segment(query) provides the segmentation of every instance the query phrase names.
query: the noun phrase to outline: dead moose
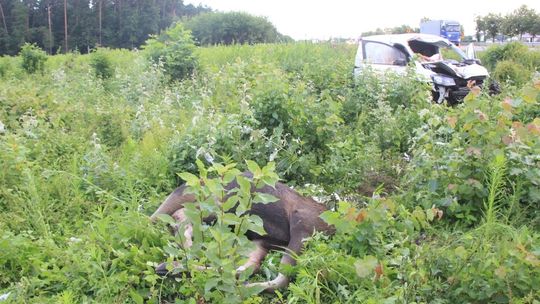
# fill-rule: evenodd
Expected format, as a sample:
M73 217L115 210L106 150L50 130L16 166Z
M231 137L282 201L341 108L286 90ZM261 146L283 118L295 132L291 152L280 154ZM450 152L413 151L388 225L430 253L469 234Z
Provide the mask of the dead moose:
M325 223L319 216L326 210L325 206L309 198L303 196L283 183L277 182L275 188L267 186L258 189L252 184L251 191L274 195L278 200L269 204L253 203L250 213L258 216L262 219L264 228L267 234L262 236L252 231L246 233L247 238L255 244L256 249L249 254L248 261L237 269L238 275L249 267L253 267L255 273L259 269L264 258L270 250L277 250L285 252L280 263L294 265L295 261L294 256L301 253L304 239L311 236L315 231L330 234L334 232L334 228ZM184 184L173 191L159 207L151 217L154 222L160 214L166 214L172 216L174 220L185 227L184 234L186 240L183 246L189 248L192 244L192 227L188 222L182 206L186 203L195 202L195 196L186 192L187 186ZM260 287L265 291L269 292L288 286L289 278L280 272L275 279L265 282L253 283L247 285ZM161 263L156 269L156 274L165 275L169 273L166 263ZM233 181L224 187L227 191L238 187L237 181ZM205 223L212 223L212 217L205 219ZM245 177L252 178L251 173L243 173Z

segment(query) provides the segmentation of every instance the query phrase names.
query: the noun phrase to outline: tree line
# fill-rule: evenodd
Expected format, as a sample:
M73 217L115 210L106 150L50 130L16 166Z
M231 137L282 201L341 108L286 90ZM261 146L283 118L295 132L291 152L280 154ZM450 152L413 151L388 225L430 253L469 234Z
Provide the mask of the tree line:
M68 51L77 50L84 53L97 46L103 46L115 48L132 48L141 46L151 34L157 34L168 27L174 22L183 18L189 18L202 13L211 11L209 7L184 4L182 0L0 0L0 54L16 55L24 43L34 43L51 54Z
M403 25L390 28L378 28L375 30L364 32L362 32L361 36L364 37L375 35L390 34L394 34L415 33L419 33L421 29L417 28L414 28L408 25Z
M500 35L511 37L518 37L521 41L523 34L528 33L534 38L538 35L540 35L540 14L533 9L523 5L512 12L505 15L490 13L484 16L478 16L476 19L476 34L479 41L481 40L482 36L493 41Z
M245 44L264 43L285 42L294 41L291 37L280 34L274 25L265 18L254 16L241 12L229 12L225 13L217 12L207 13L198 15L185 22L185 27L191 31L196 43L200 45L233 44Z

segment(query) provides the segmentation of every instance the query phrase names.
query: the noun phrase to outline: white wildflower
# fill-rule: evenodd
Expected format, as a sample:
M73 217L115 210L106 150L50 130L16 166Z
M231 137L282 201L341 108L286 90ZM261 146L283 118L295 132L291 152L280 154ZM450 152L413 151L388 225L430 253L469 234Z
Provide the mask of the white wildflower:
M7 300L11 293L12 292L10 292L0 295L0 301L4 301Z
M70 237L69 240L69 241L73 243L77 243L82 242L82 239L74 237Z
M274 161L274 160L277 156L279 152L279 150L278 149L274 149L274 150L270 156L269 159L270 162Z
M100 140L97 134L94 132L92 135L92 139L91 141L94 146L95 149L97 150L101 149Z

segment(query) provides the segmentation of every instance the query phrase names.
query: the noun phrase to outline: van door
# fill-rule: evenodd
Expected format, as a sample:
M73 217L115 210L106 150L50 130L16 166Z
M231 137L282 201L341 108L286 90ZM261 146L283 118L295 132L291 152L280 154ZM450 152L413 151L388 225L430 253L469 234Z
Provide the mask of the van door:
M379 42L366 40L362 40L359 49L360 54L357 55L357 60L355 70L355 75L360 74L363 68L370 67L374 70L383 72L388 71L393 71L399 74L405 74L407 63L407 57L405 53L393 46Z

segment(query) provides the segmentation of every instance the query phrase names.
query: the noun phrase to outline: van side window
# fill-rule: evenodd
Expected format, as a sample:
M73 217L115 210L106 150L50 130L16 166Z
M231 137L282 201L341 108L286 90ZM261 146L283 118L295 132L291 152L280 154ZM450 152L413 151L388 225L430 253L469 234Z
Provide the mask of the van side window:
M393 47L382 43L367 41L363 41L364 55L364 59L370 63L375 64L395 65L398 60L405 61L406 57L404 53Z

